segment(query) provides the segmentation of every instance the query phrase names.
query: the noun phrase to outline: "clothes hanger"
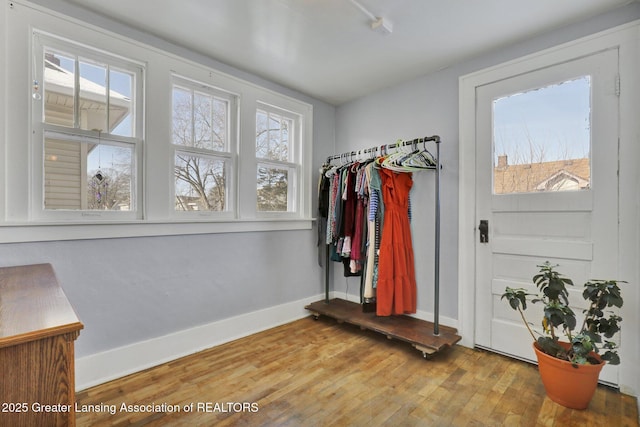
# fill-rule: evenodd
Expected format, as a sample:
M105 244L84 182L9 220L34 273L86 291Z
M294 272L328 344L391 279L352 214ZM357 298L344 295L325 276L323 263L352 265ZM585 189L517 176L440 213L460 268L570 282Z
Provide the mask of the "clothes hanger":
M388 156L382 161L381 166L388 169L398 172L406 172L407 170L402 167L403 166L397 162L401 159L407 154L405 146L402 146L403 142L402 140L397 140L395 147L396 151Z
M414 139L412 145L413 151L397 161L395 163L409 171L417 171L427 169L433 169L436 164L435 160L431 154L426 148L426 139ZM418 144L423 141L423 148L419 148Z

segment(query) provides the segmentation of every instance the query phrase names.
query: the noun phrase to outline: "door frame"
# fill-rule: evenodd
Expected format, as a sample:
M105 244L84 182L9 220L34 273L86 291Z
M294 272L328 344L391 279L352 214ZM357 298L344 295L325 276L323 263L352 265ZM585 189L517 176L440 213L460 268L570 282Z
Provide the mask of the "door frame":
M460 345L471 347L475 346L475 313L476 275L475 254L477 235L475 188L476 166L476 88L490 83L592 54L599 51L614 48L619 48L620 101L619 134L619 256L617 269L621 278L636 286L623 288L625 303L621 314L624 319L620 338L624 345L621 349L620 386L622 391L636 396L640 394L640 368L634 365L634 361L640 359L640 309L640 293L637 285L640 280L640 267L636 261L640 256L640 192L636 184L640 179L637 164L640 158L640 121L637 115L640 105L640 85L636 76L640 66L640 20L630 23L472 73L459 77L459 190L458 257L458 329L462 338Z

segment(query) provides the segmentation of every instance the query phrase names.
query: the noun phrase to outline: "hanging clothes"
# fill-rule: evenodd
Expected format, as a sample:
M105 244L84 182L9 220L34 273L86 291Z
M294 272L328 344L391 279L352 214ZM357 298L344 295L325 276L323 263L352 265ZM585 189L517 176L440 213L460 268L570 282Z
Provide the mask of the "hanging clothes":
M319 187L319 217L326 220L326 228L319 230L319 236L326 235L330 260L343 264L345 277L356 275L361 276L361 302L371 304L367 309L381 316L416 312L417 295L413 249L410 230L411 204L409 194L413 184L411 171L437 168L435 160L427 150L417 145L426 140L398 141L393 145L379 147L382 156L375 157L376 148L365 151L370 156L364 160L359 153L352 152L347 155L330 156L321 170L322 177ZM330 166L333 159L340 159L340 166ZM355 154L355 161L351 160Z
M440 228L440 137L436 135L407 141L399 140L392 144L327 157L325 175L330 182L324 181L318 192L325 191L320 197L319 206L323 207L328 204L326 238L331 260L345 263L345 277L348 270L343 250L347 244L349 268L353 269L363 265L360 283L362 311L366 313L375 311L378 316L385 316L415 313L417 308L417 292L413 250L410 227L411 217L410 191L413 185L412 172L426 170L436 170L436 226L434 236L436 251L434 277L435 298L434 303L434 334L439 335L438 307ZM363 187L358 187L360 179L355 180L357 198L364 197L363 206L358 198L355 206L356 218L351 228L353 232L349 243L342 233L344 222L344 210L353 211L353 207L345 207L347 169L354 165L354 161L368 164ZM426 142L435 142L438 155L434 156L427 150ZM325 289L328 296L330 285L330 277L325 274ZM339 161L339 165L331 165L333 161ZM354 259L361 255L363 260ZM356 247L360 241L360 251ZM327 188L329 195L327 203Z
M327 163L322 166L319 171L318 190L318 211L317 232L318 264L328 269L328 259L325 259L324 243L326 242L327 230L329 223L328 219L330 204L330 193L329 189L330 185L330 179L326 174L330 169L330 165Z
M366 173L369 198L369 207L367 215L367 242L366 271L363 295L365 299L371 299L375 298L375 289L377 280L378 260L378 255L380 236L380 228L384 206L380 196L381 186L381 181L377 170L372 162L366 166Z
M413 184L411 173L397 173L388 169L380 168L379 172L382 183L381 189L385 207L384 221L380 245L377 290L377 305L376 314L380 316L415 313L417 306L417 290L415 274L414 259L409 217L409 193Z

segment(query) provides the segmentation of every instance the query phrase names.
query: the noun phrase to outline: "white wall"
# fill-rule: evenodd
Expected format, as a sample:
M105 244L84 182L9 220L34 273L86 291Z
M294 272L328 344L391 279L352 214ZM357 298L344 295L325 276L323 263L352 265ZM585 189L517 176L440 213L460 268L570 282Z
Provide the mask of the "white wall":
M441 315L455 319L457 315L457 284L455 267L457 250L457 90L457 75L439 73L407 83L338 107L336 134L337 153L392 143L398 139L409 139L433 135L441 135L441 160L443 167L441 174L441 233L442 237L441 254ZM413 241L418 287L418 310L433 313L433 287L434 245L433 241L435 214L434 193L435 175L433 171L414 173L414 185L411 193L412 201L412 223ZM339 294L345 291L345 279L340 277L342 269L335 268L334 287ZM349 292L357 296L359 287L358 279L349 278ZM428 147L435 154L435 145Z

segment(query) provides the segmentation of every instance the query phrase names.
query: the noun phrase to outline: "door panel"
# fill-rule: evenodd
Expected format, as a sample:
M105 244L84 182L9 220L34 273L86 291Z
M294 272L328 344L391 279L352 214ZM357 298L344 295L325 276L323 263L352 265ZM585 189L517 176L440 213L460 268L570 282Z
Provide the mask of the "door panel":
M580 319L583 308L582 284L591 279L617 277L618 233L618 185L617 176L618 154L618 99L615 89L618 58L618 50L609 50L488 84L477 89L476 225L482 220L489 221L489 241L485 244L476 239L476 345L526 360L535 360L530 338L518 313L500 298L506 287L522 287L533 293L538 293L531 279L545 260L559 265L558 270L566 276L572 278L576 286L570 290L570 303ZM501 146L510 144L509 136L499 141L495 122L498 102L513 95L536 95L526 98L532 100L548 86L559 86L577 79L589 82L588 123L584 123L587 129L588 152L577 158L554 153L555 148L539 148L535 133L536 123L524 123L531 153L503 154ZM526 314L534 329L541 331L542 306L530 305ZM601 376L602 381L618 384L616 367L606 366ZM553 134L548 140L558 139L568 153L570 143ZM559 109L549 120L561 119L565 112ZM502 195L508 184L520 191ZM552 110L559 105L540 104ZM563 129L565 123L560 123L558 129ZM511 164L509 158L519 160Z

